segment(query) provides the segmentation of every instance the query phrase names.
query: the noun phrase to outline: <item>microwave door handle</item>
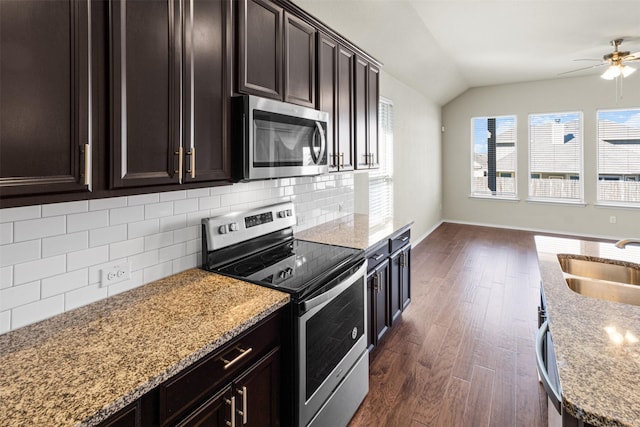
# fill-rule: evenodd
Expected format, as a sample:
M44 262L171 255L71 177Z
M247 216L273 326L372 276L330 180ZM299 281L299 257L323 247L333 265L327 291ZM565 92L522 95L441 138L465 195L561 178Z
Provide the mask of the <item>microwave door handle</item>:
M316 129L320 136L321 140L320 152L316 160L316 164L320 164L320 163L324 157L324 156L326 149L326 139L324 131L320 123L320 122L315 121L316 127Z

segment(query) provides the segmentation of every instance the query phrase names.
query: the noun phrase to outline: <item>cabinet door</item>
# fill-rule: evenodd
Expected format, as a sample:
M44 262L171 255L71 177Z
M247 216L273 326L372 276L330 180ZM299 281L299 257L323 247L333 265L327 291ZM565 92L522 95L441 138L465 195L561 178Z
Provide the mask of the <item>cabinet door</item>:
M285 11L284 16L285 41L284 56L284 101L312 108L315 108L315 82L316 56L315 52L316 36L315 28Z
M231 58L228 45L231 38L231 18L230 3L225 1L194 0L184 3L185 24L183 58L185 71L183 92L184 128L184 180L188 182L211 181L230 178L229 138L228 134L230 91L230 66Z
M55 1L24 0L24 1L0 1L0 192L3 196L39 194L88 190L90 180L91 126L94 112L90 106L91 84L90 50L91 46L89 27L91 17L88 2L71 0Z
M401 281L402 285L401 290L401 295L402 311L407 307L411 300L411 246L409 245L402 251L401 268Z
M370 297L369 303L370 317L370 332L369 343L370 349L377 344L387 331L390 325L388 312L389 302L388 291L389 293L389 261L386 260L369 273L367 281Z
M356 56L355 65L355 100L354 98L355 110L354 116L355 124L355 165L356 169L364 169L369 168L369 161L367 145L367 121L368 117L367 108L367 94L368 86L367 82L368 68L368 63L360 58Z
M252 94L282 100L282 48L283 44L282 35L283 9L267 0L240 0L238 14L238 92Z
M337 102L335 126L336 126L335 132L336 142L334 143L338 160L339 170L353 170L354 166L354 71L355 57L354 53L340 46L338 51L337 68Z
M379 168L379 156L378 131L379 89L379 69L369 63L367 70L367 153L369 156L368 163L370 168Z
M124 187L178 183L180 179L178 171L180 167L180 68L181 18L178 0L150 0L146 1L122 0L110 3L111 73L111 136L112 140L111 155L111 182L113 187Z
M140 414L140 401L136 401L116 413L100 423L97 427L136 427L141 425Z
M236 425L262 427L276 426L280 425L280 352L279 347L272 351L234 382L234 390L236 402Z
M390 269L389 292L390 314L390 323L392 326L402 311L402 284L403 274L403 252L401 251L394 254L390 257Z
M234 401L232 404L232 387L228 386L208 400L185 419L178 423L175 427L225 427L229 425L233 425L231 421L232 409L238 404Z
M330 120L327 127L327 134L331 139L332 142L328 144L328 158L330 171L334 171L338 170L338 160L336 155L339 151L336 148L338 137L335 124L337 120L337 63L339 47L336 41L322 33L319 33L318 40L318 109L330 113Z

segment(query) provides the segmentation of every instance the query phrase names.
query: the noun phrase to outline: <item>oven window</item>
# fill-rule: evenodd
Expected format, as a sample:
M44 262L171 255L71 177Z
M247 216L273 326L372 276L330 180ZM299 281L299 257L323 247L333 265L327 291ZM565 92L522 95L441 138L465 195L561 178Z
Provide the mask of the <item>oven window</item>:
M355 344L364 333L364 312L365 308L364 293L364 278L361 278L334 299L306 322L306 399L310 398L326 378Z
M322 140L319 126L326 135L326 123L317 122L312 120L255 110L253 123L254 139L254 152L253 167L273 167L319 165L326 165L326 154L325 144Z

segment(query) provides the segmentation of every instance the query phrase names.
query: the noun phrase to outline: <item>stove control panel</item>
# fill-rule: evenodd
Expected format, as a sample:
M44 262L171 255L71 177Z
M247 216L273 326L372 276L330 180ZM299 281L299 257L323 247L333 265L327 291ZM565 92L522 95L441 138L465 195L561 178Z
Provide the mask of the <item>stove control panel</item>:
M282 230L295 225L295 219L294 206L292 202L285 202L241 212L234 212L220 216L202 219L203 230L206 234L207 242L207 250L211 251L277 231Z

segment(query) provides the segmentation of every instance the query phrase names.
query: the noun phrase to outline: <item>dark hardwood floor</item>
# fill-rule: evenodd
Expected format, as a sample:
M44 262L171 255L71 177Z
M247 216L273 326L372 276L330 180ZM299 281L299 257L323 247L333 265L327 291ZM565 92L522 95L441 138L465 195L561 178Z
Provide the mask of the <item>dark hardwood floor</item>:
M399 322L389 331L372 355L370 370L370 392L348 426L473 426L547 426L547 398L537 379L534 344L539 298L539 272L532 233L510 230L445 223L412 250L412 301Z

